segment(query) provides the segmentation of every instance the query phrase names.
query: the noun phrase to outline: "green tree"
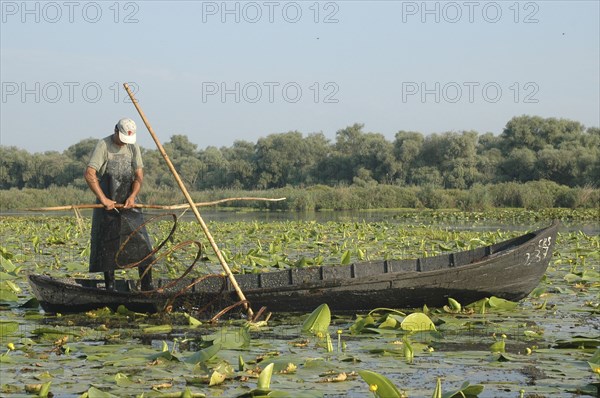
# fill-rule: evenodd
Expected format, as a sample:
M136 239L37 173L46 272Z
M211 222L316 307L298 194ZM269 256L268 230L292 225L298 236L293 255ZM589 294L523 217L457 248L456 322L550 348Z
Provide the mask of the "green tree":
M501 147L502 143L502 139L498 136L497 136L490 132L487 132L478 136L477 143L477 151L481 154L493 149L497 149Z
M192 189L198 189L199 187L201 175L204 169L204 165L198 158L191 156L180 156L173 162L174 166L178 172L182 181L183 181L187 188Z
M505 154L510 153L513 149L525 147L535 152L541 150L549 145L556 149L562 142L576 140L584 132L584 127L578 122L565 119L547 118L547 119L537 116L532 116L525 115L512 118L506 125L501 135L503 149Z
M433 134L425 138L421 151L414 165L422 167L432 167L437 169L441 175L443 180L443 184L445 188L459 188L463 189L469 187L475 182L479 181L479 172L477 169L477 154L476 150L477 140L477 133L472 131L465 131L460 133L452 132L448 132L441 134Z
M408 180L409 184L420 186L424 186L441 187L443 183L443 179L438 169L434 167L428 166L422 166L411 170L409 174Z
M394 146L392 142L387 141L383 135L378 133L366 133L362 138L362 143L358 155L357 164L354 171L355 175L358 175L358 170L364 169L369 171L373 179L378 182L387 184L391 183L398 177L398 173L400 169L400 164L396 159L394 155Z
M477 158L476 164L476 168L478 171L479 179L478 177L479 182L484 183L492 183L498 180L499 165L503 161L503 157L500 149L496 148L491 148L478 153Z
M477 153L476 149L477 143L477 133L473 131L464 131L461 133L450 133L444 134L444 149L443 154L444 160L442 163L442 174L444 177L446 187L464 189L470 187L479 180L480 174L477 168Z
M510 153L508 157L503 160L499 165L499 169L502 173L501 178L506 181L511 181L524 182L534 180L536 176L534 167L535 169L536 156L535 152L528 148L514 148Z
M575 156L575 152L568 149L556 149L549 146L537 152L537 159L535 163L535 168L537 176L537 179L545 179L565 185L571 185L578 176L577 164L577 160Z
M77 143L70 146L64 151L64 155L65 155L74 161L78 162L84 167L86 166L96 145L99 140L96 138L89 138L82 140ZM83 175L83 168L81 172Z
M283 187L287 185L300 185L304 183L308 177L311 169L314 163L313 152L307 140L303 139L302 133L295 131L286 133L272 134L264 138L260 138L256 145L256 160L257 184L259 188L274 188Z
M0 146L0 188L5 189L15 188L22 189L25 185L24 176L29 176L29 166L32 162L32 156L27 151L14 147L8 147Z
M332 163L337 169L337 180L342 182L351 183L357 177L361 180L367 176L381 183L390 183L397 177L400 166L394 155L394 145L385 139L384 135L377 133L364 133L362 130L365 125L356 123L340 130L336 134L336 142L334 148L334 158Z
M586 185L599 187L600 183L600 128L596 127L592 127L587 129L585 134L581 138L580 142L581 144L576 155L577 165L579 172L579 178L577 182L578 185L582 186Z
M304 182L307 184L318 184L323 182L320 167L320 163L322 159L325 159L331 156L333 149L332 145L322 132L310 134L305 138L305 143L308 150L307 155L310 159L307 168L308 172L306 180Z
M232 148L222 148L223 156L228 160L227 181L227 185L232 188L237 188L252 189L256 188L254 175L255 177L256 168L254 160L255 154L255 146L251 142L240 140L234 142Z
M339 153L332 148L331 152L327 156L320 159L312 173L318 183L333 186L343 183L348 184L349 182L345 171L348 166L346 156Z
M423 146L424 138L422 134L418 132L406 131L402 130L395 134L394 149L394 154L398 162L398 178L403 184L408 182L409 171L414 167L415 160L418 158Z
M199 158L201 163L200 168L200 179L199 184L202 189L211 188L223 188L227 187L227 180L226 176L229 165L229 161L224 157L222 152L220 149L213 146L208 146L205 150L200 152Z
M336 142L334 146L333 158L329 169L333 174L332 179L349 184L352 183L353 179L356 175L356 172L359 167L359 155L363 141L363 130L364 124L355 123L354 125L341 129L336 132Z
M62 186L66 186L72 183L75 176L70 175L71 170L68 166L71 164L71 160L65 155L55 151L49 151L36 158L37 180L36 188L47 188L53 185ZM79 170L82 175L84 170Z
M170 137L170 141L164 144L164 148L168 155L170 157L174 159L180 157L198 157L197 148L197 144L191 143L186 135L174 135Z
M171 188L175 188L176 186L171 173L168 169L166 164L161 154L156 150L148 150L141 148L142 157L144 166L144 186L143 190L160 187L166 184L166 187Z
M357 123L338 130L334 145L321 132L304 136L297 131L267 135L256 142L237 141L230 147L200 149L184 135L174 135L164 146L184 182L192 190L219 188L257 189L321 184L336 185L406 184L437 187L466 189L476 184L546 180L568 186L591 187L598 186L600 171L600 127L585 128L581 123L572 120L523 115L510 119L499 137L489 132L479 136L475 131L447 132L424 136L418 132L399 130L393 142L388 142L382 134L363 131L365 125ZM55 185L87 188L82 174L98 139L88 138L70 146L62 153L53 151L32 154L14 147L0 147L0 189L45 188ZM145 188L150 189L174 189L176 185L158 150L141 148L145 169Z

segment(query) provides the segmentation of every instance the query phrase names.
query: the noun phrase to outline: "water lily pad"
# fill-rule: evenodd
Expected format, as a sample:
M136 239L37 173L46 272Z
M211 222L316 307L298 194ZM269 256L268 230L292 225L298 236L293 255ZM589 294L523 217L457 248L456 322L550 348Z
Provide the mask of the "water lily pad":
M547 291L546 287L542 286L535 288L530 294L531 297L533 297L537 298L543 295Z
M490 347L491 352L496 353L496 352L500 353L504 353L506 345L504 340L500 340L492 344Z
M385 316L385 320L379 324L378 328L381 329L395 329L399 328L402 321L402 320L399 321L395 316L387 314L389 315Z
M557 340L554 346L557 348L578 348L582 347L587 348L594 348L600 346L600 337L591 338L580 336L575 336L572 338L567 340L563 339Z
M221 344L217 343L203 349L193 354L185 359L186 363L196 364L205 362L209 360L215 356L222 348Z
M600 348L598 348L594 353L590 359L587 361L596 364L600 364Z
M406 331L410 331L414 332L436 330L435 326L430 318L426 314L420 313L412 313L403 320L401 324L401 328Z
M0 302L14 302L18 301L18 297L15 293L10 287L6 286L7 285L3 283L1 284L0 285Z
M502 352L498 352L498 356L497 356L496 360L500 362L506 362L518 360L516 358L512 356Z
M327 304L322 304L314 310L304 322L301 329L305 333L311 333L315 334L320 333L327 333L331 320L331 312Z
M186 313L184 313L184 315L187 319L190 326L195 327L199 326L203 323L198 320L190 315Z
M1 255L0 258L0 267L6 272L11 272L15 270L15 267L11 260L3 255Z
M414 350L407 336L404 336L402 340L404 344L403 345L403 354L405 358L408 362L412 362L414 357Z
M347 252L346 250L342 256L341 260L341 264L343 265L347 265L350 264L351 260L351 253L348 249Z
M114 379L116 383L119 387L126 387L134 385L136 385L136 383L132 382L128 376L122 373L117 373L114 377Z
M472 385L468 382L464 382L460 388L460 389L448 392L443 394L441 398L473 398L478 396L485 388L483 385L477 384Z
M530 330L526 330L522 333L527 337L532 338L541 338L542 336L541 334L535 331Z
M238 349L247 347L250 345L251 337L247 327L235 327L237 328L222 327L218 333L205 337L205 339L210 340L212 339L213 344L217 345L221 345L222 349Z
M98 388L91 386L88 390L82 397L83 398L115 398L118 396L103 391L98 389Z
M442 378L438 377L436 382L436 386L434 392L432 396L432 398L442 398L442 388L441 379Z
M517 307L518 303L514 302L504 299L493 296L491 298L490 296L488 303L491 308L499 309L504 310L511 310Z
M55 338L56 335L65 336L70 336L79 337L82 335L80 334L64 328L54 328L40 327L42 328L37 328L30 333L40 336L45 335L51 338Z
M590 269L588 269L583 271L581 279L584 281L592 282L596 282L600 281L600 272Z
M396 386L385 376L369 370L359 370L358 373L365 382L370 386L376 386L374 393L376 397L385 398L403 398L403 396Z
M217 371L213 371L210 377L209 382L209 386L213 386L221 384L225 381L226 377L226 375Z
M162 359L168 361L179 361L179 358L171 352L167 350L166 351L162 351L151 355L147 358L150 360L154 361L158 359ZM126 363L125 360L124 361L120 361L116 363L122 366Z
M18 278L18 276L12 273L8 273L0 271L0 281L9 280L13 280Z
M364 317L358 316L356 320L350 328L351 333L356 334L360 334L364 330L370 326L374 326L375 324L375 319L370 315L368 315Z
M454 299L449 297L448 300L448 305L443 307L446 312L453 313L460 313L462 309L461 305L458 301Z
M156 334L171 333L173 329L173 326L169 324L165 324L163 325L153 326L142 329L143 333L148 334Z
M273 373L274 365L272 362L271 364L267 365L261 372L258 379L257 384L257 389L262 390L269 390L270 386L271 378Z
M11 335L19 329L19 323L11 321L1 321L0 319L0 336L3 338Z

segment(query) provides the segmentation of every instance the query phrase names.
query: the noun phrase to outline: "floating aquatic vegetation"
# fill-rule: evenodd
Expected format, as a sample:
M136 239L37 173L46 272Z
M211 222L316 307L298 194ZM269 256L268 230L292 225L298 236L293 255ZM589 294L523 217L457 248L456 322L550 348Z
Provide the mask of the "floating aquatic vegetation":
M600 260L600 237L572 229L561 230L551 265L541 285L524 301L511 304L493 296L476 304L448 302L448 308L380 309L358 314L335 314L320 307L312 321L309 314L278 315L267 323L252 328L242 319L209 324L192 312L150 316L121 308L114 312L103 309L76 316L41 314L26 282L28 272L43 272L58 276L87 276L87 238L69 218L7 217L0 218L0 339L2 344L0 396L39 394L43 385L48 384L48 396L230 396L259 396L258 377L272 363L268 392L273 396L307 396L340 395L359 398L375 393L357 372L368 369L376 370L408 396L428 396L472 391L474 383L463 386L465 380L485 386L479 397L514 398L523 395L563 396L577 392L597 396L598 372L598 303ZM495 215L500 223L486 224L495 214L479 215L438 213L410 218L372 222L220 222L209 225L217 241L222 242L229 261L238 272L265 272L273 269L383 258L428 256L516 236L524 229L546 224L544 217L528 213L519 216L513 211ZM170 245L198 234L192 223L181 222L181 232ZM221 271L211 253L204 253L203 271ZM174 272L179 271L181 259L173 257L170 264ZM159 224L154 232L159 239L169 226ZM527 221L527 226L510 227L511 219ZM421 327L401 327L408 318ZM492 352L492 346L504 343L504 352ZM304 323L313 325L314 332L302 333ZM461 222L455 226L450 221L452 217ZM439 391L435 382L442 377Z
M314 310L304 322L301 329L303 333L324 334L328 333L328 329L331 321L331 314L328 304L322 304Z

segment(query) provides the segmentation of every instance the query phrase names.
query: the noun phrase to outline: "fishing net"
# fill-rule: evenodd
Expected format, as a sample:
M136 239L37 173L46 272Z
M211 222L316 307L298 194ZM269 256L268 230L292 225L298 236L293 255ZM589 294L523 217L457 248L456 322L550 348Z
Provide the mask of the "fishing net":
M122 242L115 254L115 261L117 268L122 269L140 268L140 280L154 269L160 269L160 274L168 273L169 277L161 280L152 289L140 290L140 281L136 282L134 289L148 295L155 295L159 294L166 299L163 311L170 312L176 310L181 310L189 313L210 314L222 315L223 311L228 312L248 303L235 301L234 295L227 291L227 280L225 275L209 272L197 266L202 257L203 247L200 242L193 240L187 240L175 244L173 237L177 227L177 218L175 214L169 213L153 216L146 220L142 217L130 216L124 212L121 225ZM146 226L168 218L172 224L170 230L160 242L153 249ZM172 266L179 257L190 259L191 264L183 264L178 267ZM181 251L187 251L187 256L180 256Z
M102 209L94 209L98 211L94 216L90 262L90 272L104 271L106 281L106 274L114 274L115 270L121 268L119 264L134 264L138 267L142 289L151 290L152 279L151 268L146 265L153 261L152 252L152 242L146 230L143 226L144 220L142 213L136 210L106 211ZM124 240L129 240L126 250L120 249Z

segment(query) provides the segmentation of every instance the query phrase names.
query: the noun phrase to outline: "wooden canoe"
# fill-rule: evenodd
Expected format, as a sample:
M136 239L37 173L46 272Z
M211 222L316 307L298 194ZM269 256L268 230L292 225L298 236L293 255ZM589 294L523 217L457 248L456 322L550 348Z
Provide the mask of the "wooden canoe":
M465 304L487 297L495 296L514 301L522 300L538 285L546 270L553 253L559 223L555 222L548 227L499 243L466 251L410 260L385 260L356 263L349 265L297 268L265 273L236 275L237 282L254 309L266 306L269 311L282 312L309 311L326 302L331 309L338 312L368 310L379 307L394 308L413 308L422 306L439 307L447 304L447 298L451 297ZM157 289L151 292L142 292L135 289L135 281L117 280L116 291L104 291L103 280L56 278L44 275L30 274L29 282L44 311L62 313L79 312L102 307L116 308L121 305L133 311L144 312L158 312L170 305L172 308L217 310L237 301L236 293L226 277L216 275L200 280L186 279L169 286L170 281L164 280L155 281Z

